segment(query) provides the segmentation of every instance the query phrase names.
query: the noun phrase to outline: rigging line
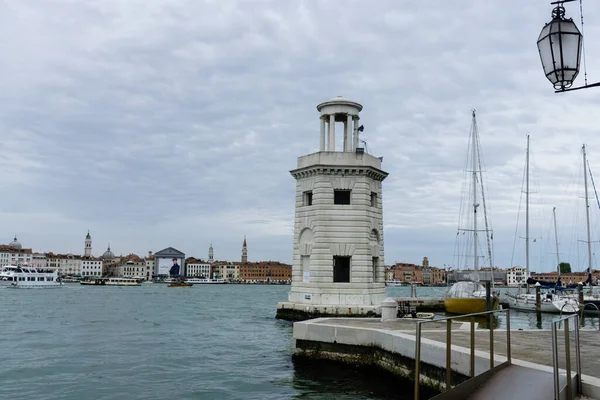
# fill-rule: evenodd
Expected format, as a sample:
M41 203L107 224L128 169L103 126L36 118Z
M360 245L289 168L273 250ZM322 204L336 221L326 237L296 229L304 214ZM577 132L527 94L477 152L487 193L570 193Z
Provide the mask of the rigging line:
M491 249L490 236L490 232L488 224L487 208L486 204L485 195L482 172L483 171L481 157L481 150L478 153L478 158L480 173L480 183L482 194L482 199L484 215L484 219L487 245L489 261L490 261L490 267L493 267L493 263ZM479 144L478 142L478 147L480 147Z
M589 161L587 161L587 165L590 176L590 178L594 191L598 206L599 206L600 209L600 201L598 197L598 193L597 193L595 184L591 170L591 169L589 165Z
M580 0L580 10L581 28L581 32L582 36L581 40L582 44L583 62L584 66L584 80L586 87L588 83L587 76L586 59L585 48L584 23L582 7L582 0Z
M520 194L519 207L517 213L517 219L515 228L515 232L513 242L513 247L511 256L511 260L510 267L514 266L514 257L518 232L519 220L520 214L520 210L522 205L523 195L523 189L525 178L525 174L526 166L524 163L523 169L522 182Z

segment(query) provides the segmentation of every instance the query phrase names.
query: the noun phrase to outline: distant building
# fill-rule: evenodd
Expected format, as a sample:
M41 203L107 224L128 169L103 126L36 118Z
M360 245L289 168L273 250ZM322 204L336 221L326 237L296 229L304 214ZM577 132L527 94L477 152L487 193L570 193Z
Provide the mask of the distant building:
M514 266L506 270L506 282L508 286L518 286L526 283L528 277L527 273L526 268L519 266Z
M185 254L182 252L172 247L169 247L158 252L154 253L154 277L168 277L170 269L173 265L173 259L177 259L177 263L180 267L179 275L186 276L185 263Z
M10 244L6 245L0 245L0 267L9 265L30 264L32 263L32 249L23 248L20 242L18 241L16 235L13 240Z
M241 264L238 262L218 261L211 264L211 279L223 279L227 280L231 282L236 282L240 280L240 270Z
M146 266L146 261L137 255L135 254L129 254L121 259L117 267L115 272L115 276L120 277L125 277L141 279L146 279L147 275Z
M491 281L493 280L495 284L502 285L506 285L507 279L507 271L495 267L491 268L480 268L475 274L473 270L460 270L452 271L448 272L448 283L454 283L461 280L473 280L474 275L478 277L479 281Z
M82 260L80 256L71 254L72 253L64 254L55 254L51 252L46 254L47 265L50 267L58 268L58 274L61 276L81 276L81 262Z
M154 254L153 256L152 251L149 251L148 254L145 259L146 269L145 278L148 282L149 281L151 280L154 273L155 265Z
M34 253L32 254L32 258L31 265L34 267L40 268L44 268L48 265L47 264L46 254L42 253Z
M80 275L84 277L101 277L103 274L103 261L101 258L87 257L83 257L80 261L81 264L80 269Z
M202 260L199 260L193 257L190 257L185 260L186 268L186 276L195 277L210 278L211 274L211 264Z
M291 282L292 276L292 265L274 261L262 261L260 262L253 262L240 265L240 281L247 283L287 283Z

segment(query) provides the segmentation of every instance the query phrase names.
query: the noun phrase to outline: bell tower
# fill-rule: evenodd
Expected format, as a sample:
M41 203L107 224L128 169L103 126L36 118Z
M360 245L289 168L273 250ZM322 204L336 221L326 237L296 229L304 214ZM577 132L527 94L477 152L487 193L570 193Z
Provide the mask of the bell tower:
M85 238L85 242L84 255L86 257L91 257L92 255L92 239L89 230Z
M359 125L361 104L338 96L317 106L320 124L320 151L299 157L297 161L297 168L289 172L296 180L296 198L295 211L292 283L287 302L278 304L278 318L302 318L297 314L305 314L308 318L317 315L370 315L379 313L381 301L385 298L382 192L382 181L389 175L381 169L382 159L366 153L364 148L359 147L359 134L364 128ZM341 139L336 147L336 124L341 128Z
M246 264L248 259L248 252L247 245L246 236L244 236L244 240L242 248L242 252L241 261L242 264Z
M208 261L209 263L213 263L214 261L214 250L211 242L209 249L208 256Z

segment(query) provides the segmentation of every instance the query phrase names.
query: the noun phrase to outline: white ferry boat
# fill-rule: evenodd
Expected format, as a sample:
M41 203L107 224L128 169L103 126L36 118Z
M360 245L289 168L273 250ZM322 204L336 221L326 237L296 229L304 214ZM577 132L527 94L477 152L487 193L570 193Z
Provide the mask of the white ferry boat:
M219 279L201 278L190 278L185 280L186 283L199 284L224 284L228 283L227 280L223 279Z
M141 286L141 282L137 279L133 278L128 278L110 277L105 281L105 285L108 286Z
M401 281L392 280L390 281L385 281L385 285L388 286L407 286L406 284Z
M4 267L0 273L0 286L11 288L55 288L62 287L62 283L58 277L58 273L57 268L45 267L32 267L25 265L12 265Z

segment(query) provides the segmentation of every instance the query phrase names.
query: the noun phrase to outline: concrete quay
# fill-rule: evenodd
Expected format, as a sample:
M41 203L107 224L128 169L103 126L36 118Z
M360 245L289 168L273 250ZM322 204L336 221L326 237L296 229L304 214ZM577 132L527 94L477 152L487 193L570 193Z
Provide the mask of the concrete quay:
M372 365L377 366L398 376L414 380L415 366L415 334L416 324L414 319L401 319L383 322L374 318L318 318L294 324L293 335L296 342L296 359L331 360L354 365ZM538 394L529 398L553 398L551 330L511 330L512 365L517 365L514 369L506 368L506 376L517 373L532 378L529 390ZM429 322L423 326L421 341L421 362L420 366L421 386L430 393L440 393L445 389L446 369L446 322ZM596 345L600 332L581 329L580 334L582 385L583 395L593 399L600 399L600 346ZM452 331L451 358L451 383L453 387L467 381L470 376L469 322L451 322ZM490 367L489 340L489 330L475 329L475 376L485 373ZM499 366L507 360L506 329L494 329L494 365ZM515 397L504 398L520 398L524 392L509 384L501 387L505 396L513 396L510 391L520 390ZM564 345L559 332L559 366L564 367ZM561 382L566 382L566 378L561 376ZM570 353L574 359L574 350Z

